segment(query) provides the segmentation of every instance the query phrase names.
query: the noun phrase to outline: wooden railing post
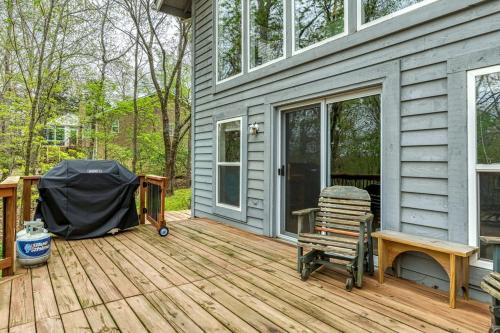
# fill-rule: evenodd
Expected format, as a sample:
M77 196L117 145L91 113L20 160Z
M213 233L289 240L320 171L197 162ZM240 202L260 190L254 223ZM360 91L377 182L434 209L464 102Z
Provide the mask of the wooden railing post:
M2 271L2 276L14 275L15 269L15 260L14 262L15 254L15 239L17 215L17 188L19 181L19 177L9 177L0 184L0 196L3 200L3 234L2 238L3 248L3 257L0 261L0 268Z
M140 224L145 224L145 219L146 215L145 210L145 190L146 192L145 183L145 178L144 174L139 176L140 183L139 190L140 210L139 216L140 218Z
M20 220L21 225L26 221L32 220L31 214L32 206L31 208L32 192L32 186L39 182L40 176L25 176L21 178L23 182L22 205L22 211L21 222Z
M161 187L161 194L160 217L161 225L164 226L165 224L165 196L167 188L167 179L165 176L163 179L163 184Z
M32 188L31 179L29 179L23 178L22 200L22 220L20 221L21 225L26 221L30 221L31 211L31 204Z
M164 177L152 175L145 175L141 180L141 224L147 221L154 225L159 231L166 226L164 217L165 207L165 197L167 182L166 178ZM159 203L155 200L161 201ZM143 196L145 200L142 200Z

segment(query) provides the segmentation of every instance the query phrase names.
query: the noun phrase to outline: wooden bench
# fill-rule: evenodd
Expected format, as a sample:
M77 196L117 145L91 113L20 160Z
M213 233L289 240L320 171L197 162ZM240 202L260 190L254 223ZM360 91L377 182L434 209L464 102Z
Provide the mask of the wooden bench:
M457 288L457 284L462 288L465 299L468 299L469 271L469 257L476 252L478 248L462 244L426 237L411 235L399 232L385 230L372 233L372 236L378 239L378 263L379 283L383 284L385 270L393 265L394 260L402 253L410 251L425 253L437 261L443 268L449 276L450 284L450 288L449 307L455 308Z

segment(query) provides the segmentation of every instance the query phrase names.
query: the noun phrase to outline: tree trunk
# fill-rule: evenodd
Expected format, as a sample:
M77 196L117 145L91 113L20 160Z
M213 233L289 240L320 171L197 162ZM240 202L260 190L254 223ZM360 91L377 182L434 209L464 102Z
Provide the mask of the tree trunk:
M28 137L26 141L26 149L24 161L25 166L24 171L24 175L26 176L30 174L31 161L32 153L32 147L34 134L35 120L36 111L35 106L32 106L31 111L30 120L28 130Z
M139 46L138 35L136 38L134 58L134 76L133 99L133 106L134 110L133 125L132 149L133 151L132 170L135 174L137 169L138 151L137 137L138 135L138 126L139 116L137 99L138 91L138 66L139 68L138 59Z

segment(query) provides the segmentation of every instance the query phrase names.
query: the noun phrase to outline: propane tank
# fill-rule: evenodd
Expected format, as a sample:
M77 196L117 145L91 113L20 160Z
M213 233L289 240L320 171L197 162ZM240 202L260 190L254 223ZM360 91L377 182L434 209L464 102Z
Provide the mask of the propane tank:
M43 264L49 259L51 252L51 236L44 227L44 223L39 219L35 221L28 221L24 223L25 228L17 233L16 242L16 246L17 258L23 266L35 266Z

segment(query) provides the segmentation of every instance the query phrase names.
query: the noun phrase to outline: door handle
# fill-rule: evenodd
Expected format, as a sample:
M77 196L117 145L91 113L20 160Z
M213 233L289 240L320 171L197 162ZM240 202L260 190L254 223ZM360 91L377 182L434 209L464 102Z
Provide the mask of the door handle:
M284 166L283 164L279 169L278 167L278 174L279 176L283 176L285 175Z

